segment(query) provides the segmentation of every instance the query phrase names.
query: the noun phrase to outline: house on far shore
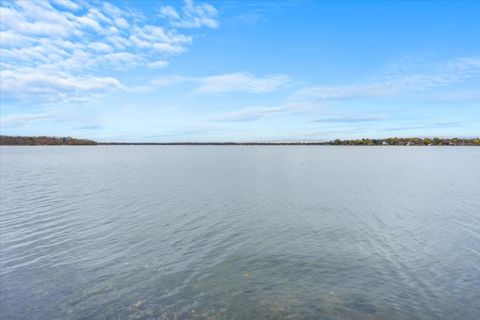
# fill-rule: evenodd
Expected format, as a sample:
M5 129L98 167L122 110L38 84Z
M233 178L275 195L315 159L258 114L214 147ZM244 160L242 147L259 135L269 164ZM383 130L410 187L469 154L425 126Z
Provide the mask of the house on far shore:
M389 145L389 143L385 141L382 141L382 145Z

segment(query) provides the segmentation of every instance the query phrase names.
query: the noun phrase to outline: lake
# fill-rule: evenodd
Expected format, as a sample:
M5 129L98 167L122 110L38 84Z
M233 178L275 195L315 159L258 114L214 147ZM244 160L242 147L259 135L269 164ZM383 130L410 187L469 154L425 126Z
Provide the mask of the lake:
M0 147L0 230L0 319L457 319L480 319L480 147L350 147L324 146L108 146L60 147Z

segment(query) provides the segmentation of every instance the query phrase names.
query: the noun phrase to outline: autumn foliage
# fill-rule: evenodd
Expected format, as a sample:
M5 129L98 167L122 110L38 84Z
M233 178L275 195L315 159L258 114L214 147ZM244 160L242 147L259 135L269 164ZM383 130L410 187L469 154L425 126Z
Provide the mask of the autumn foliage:
M94 145L98 144L94 141L85 139L78 139L70 137L54 137L40 136L36 137L14 136L5 136L1 135L0 138L0 145Z

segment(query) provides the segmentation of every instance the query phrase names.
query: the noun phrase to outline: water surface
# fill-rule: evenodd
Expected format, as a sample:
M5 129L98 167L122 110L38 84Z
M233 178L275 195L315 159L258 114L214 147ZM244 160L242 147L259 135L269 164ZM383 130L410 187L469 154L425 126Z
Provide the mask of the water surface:
M480 319L480 148L468 147L204 146L95 146L91 147L1 147L0 152L0 228L0 319Z

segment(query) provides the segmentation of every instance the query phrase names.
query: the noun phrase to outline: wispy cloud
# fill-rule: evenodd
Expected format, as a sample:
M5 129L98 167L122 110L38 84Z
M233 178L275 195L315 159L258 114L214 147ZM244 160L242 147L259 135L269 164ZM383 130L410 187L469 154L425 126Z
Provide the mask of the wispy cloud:
M464 102L480 102L480 90L470 89L471 90L459 89L461 90L456 89L458 90L446 91L436 94L432 97L430 96L424 99L425 102L431 104L448 103L452 103L456 104Z
M0 127L4 128L13 127L23 126L27 125L32 122L49 119L53 117L51 113L23 113L19 114L12 114L0 117Z
M237 72L239 73L234 73L207 77L200 80L200 86L194 90L197 92L206 93L244 92L259 93L269 92L284 86L290 82L290 78L288 76L275 74L261 77L257 77L249 73Z
M449 121L447 122L437 122L426 124L413 124L402 126L397 126L380 129L377 131L382 132L386 132L405 131L421 129L444 128L455 128L462 127L468 122L464 121Z
M228 121L232 122L249 121L254 121L271 116L281 114L302 114L316 109L316 105L312 104L309 102L299 102L295 103L286 103L275 106L261 106L245 107L238 110L216 114L208 119L214 121Z
M0 8L0 23L1 87L5 95L13 99L33 100L37 102L61 100L78 101L81 96L85 97L87 92L93 91L117 89L126 87L113 71L122 71L134 67L159 68L166 67L170 58L187 50L192 42L192 35L179 32L176 28L162 26L158 20L148 20L128 8L122 8L108 2L104 2L94 6L84 1L51 0L47 1L2 1ZM206 18L218 15L215 8L207 4L196 4L191 1L186 1L180 17L184 28L214 27L218 26Z
M253 10L246 13L240 15L236 17L236 20L240 21L240 22L249 26L254 26L261 22L265 21L266 20L265 15L258 11L253 11Z
M159 61L154 61L149 63L148 66L152 68L163 68L167 66L168 66L169 62L164 60L157 60Z
M84 126L79 126L72 129L74 130L101 130L103 127L99 125L82 125Z
M473 57L469 58L464 58L446 62L442 67L429 73L415 74L393 74L385 77L377 81L363 84L334 85L330 86L313 86L299 90L293 97L296 98L306 98L315 99L320 101L350 99L364 97L374 97L389 96L411 91L421 91L450 84L464 80L471 77L480 75L480 57Z
M178 75L164 75L166 76L162 76L154 78L151 82L151 86L166 87L171 86L182 83L195 82L197 82L201 80L201 78L193 77Z
M315 120L312 122L325 123L357 123L374 122L386 120L384 116L359 116L357 117L337 117L323 118Z
M215 121L230 121L234 122L245 121L257 120L265 117L271 115L286 111L289 108L285 106L280 106L278 107L250 107L244 108L240 110L219 114L210 118L210 120Z
M331 86L317 86L307 87L293 92L280 106L262 107L246 107L236 110L218 114L209 119L213 121L254 121L281 113L294 113L303 114L313 110L320 111L328 105L332 106L330 102L339 100L372 97L379 97L395 95L410 91L426 91L432 88L446 86L480 75L480 58L462 58L444 62L441 68L434 70L430 73L404 74L394 74L384 77L383 81L372 82L358 85L354 84ZM248 91L248 87L254 89L258 92L264 91L259 80L264 80L265 88L269 88L271 84L277 83L270 88L286 86L290 81L288 76L280 77L281 81L268 81L276 78L273 76L258 78L252 75L237 73L225 75L213 76L200 79L196 78L170 78L169 83L187 81L195 81L200 84L194 91L207 93L228 92L238 90ZM389 120L385 115L370 114L355 116L333 116L315 119L310 122L335 125L341 125L356 124L361 125ZM470 99L478 96L477 92L470 93Z
M256 76L247 72L237 72L226 74L209 76L205 77L196 77L176 75L171 75L159 77L153 80L152 84L158 86L168 86L180 83L194 83L198 85L193 91L197 93L214 94L237 92L256 93L261 93L270 92L288 85L291 81L289 76L280 74L273 74L262 76Z

